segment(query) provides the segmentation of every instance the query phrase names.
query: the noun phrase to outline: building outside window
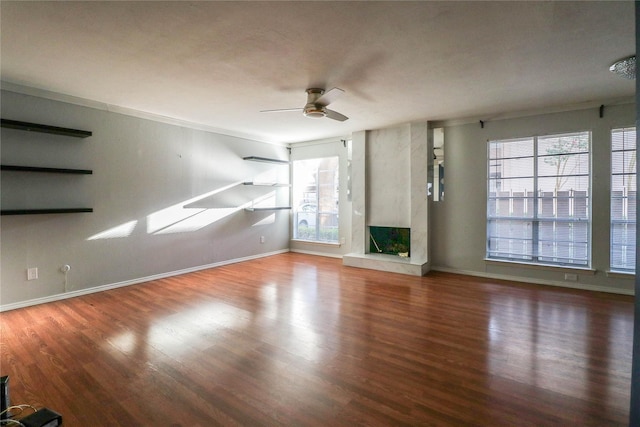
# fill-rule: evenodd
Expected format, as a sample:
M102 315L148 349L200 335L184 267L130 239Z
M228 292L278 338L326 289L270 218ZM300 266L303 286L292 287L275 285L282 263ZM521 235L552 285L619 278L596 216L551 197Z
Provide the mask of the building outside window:
M487 259L514 261L528 263L590 267L590 138L590 131L564 134L492 141L488 141L488 174L487 227Z
M636 198L637 194L636 181L636 131L635 127L612 129L611 136L611 230L610 255L610 270L615 271L635 273L636 241Z
M339 157L331 157L303 160L297 160L293 162L293 189L292 193L293 205L293 238L299 240L333 243L339 243Z

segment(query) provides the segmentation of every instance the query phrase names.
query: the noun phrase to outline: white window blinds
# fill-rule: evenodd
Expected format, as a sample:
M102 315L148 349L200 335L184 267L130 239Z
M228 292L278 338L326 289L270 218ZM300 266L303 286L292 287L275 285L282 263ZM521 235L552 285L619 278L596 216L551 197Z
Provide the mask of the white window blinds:
M610 255L610 268L614 271L635 272L636 240L636 199L637 195L636 182L636 127L612 129L611 138L611 230Z
M578 132L566 134L494 141L488 142L487 254L487 258L556 265L590 266L590 132Z

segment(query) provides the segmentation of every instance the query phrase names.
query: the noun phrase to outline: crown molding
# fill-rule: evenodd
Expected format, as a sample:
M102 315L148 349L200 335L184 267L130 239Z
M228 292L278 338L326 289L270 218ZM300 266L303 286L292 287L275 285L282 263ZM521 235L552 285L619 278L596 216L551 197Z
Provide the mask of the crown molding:
M199 123L183 120L161 115L93 100L55 92L43 89L26 86L4 81L0 81L0 90L57 101L100 110L163 123L227 136L285 147L289 144L275 141L257 139L255 135L218 128Z
M491 114L480 117L470 117L457 119L428 121L431 127L447 127L464 125L469 124L477 124L480 120L487 122L523 118L548 114L553 114L566 112L601 108L601 104L607 107L623 105L635 105L635 97L629 97L615 98L599 101L592 101L558 106L544 107L534 109L512 112Z

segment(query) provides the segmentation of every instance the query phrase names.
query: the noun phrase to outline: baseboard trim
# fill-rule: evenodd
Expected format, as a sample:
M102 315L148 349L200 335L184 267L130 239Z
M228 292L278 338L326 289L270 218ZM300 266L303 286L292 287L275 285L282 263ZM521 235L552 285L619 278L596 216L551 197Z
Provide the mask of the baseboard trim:
M281 250L244 257L227 260L210 264L183 269L154 275L114 283L83 289L68 292L14 303L0 305L0 312L8 311L21 308L67 299L123 287L166 278L222 266L266 257L289 252L289 248Z
M335 258L342 259L343 255L339 254L335 254L322 252L312 251L297 249L291 249L288 251L295 253L305 254L309 255L320 256Z
M561 282L539 279L530 279L525 277L487 273L436 266L432 266L430 271L435 271L479 277L491 279L502 280L526 283L541 285L584 290L634 296L635 294L634 290L628 290L624 289L570 282Z

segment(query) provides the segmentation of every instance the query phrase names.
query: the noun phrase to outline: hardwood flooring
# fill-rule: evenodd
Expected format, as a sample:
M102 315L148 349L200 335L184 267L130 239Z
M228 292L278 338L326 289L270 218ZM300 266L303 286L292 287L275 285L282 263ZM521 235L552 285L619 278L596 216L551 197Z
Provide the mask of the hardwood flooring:
M337 259L289 253L47 304L1 313L1 374L10 376L11 403L48 407L62 414L65 426L351 426L360 425L383 426L622 426L628 423L633 315L633 297L496 281L434 272L422 278L346 267Z

